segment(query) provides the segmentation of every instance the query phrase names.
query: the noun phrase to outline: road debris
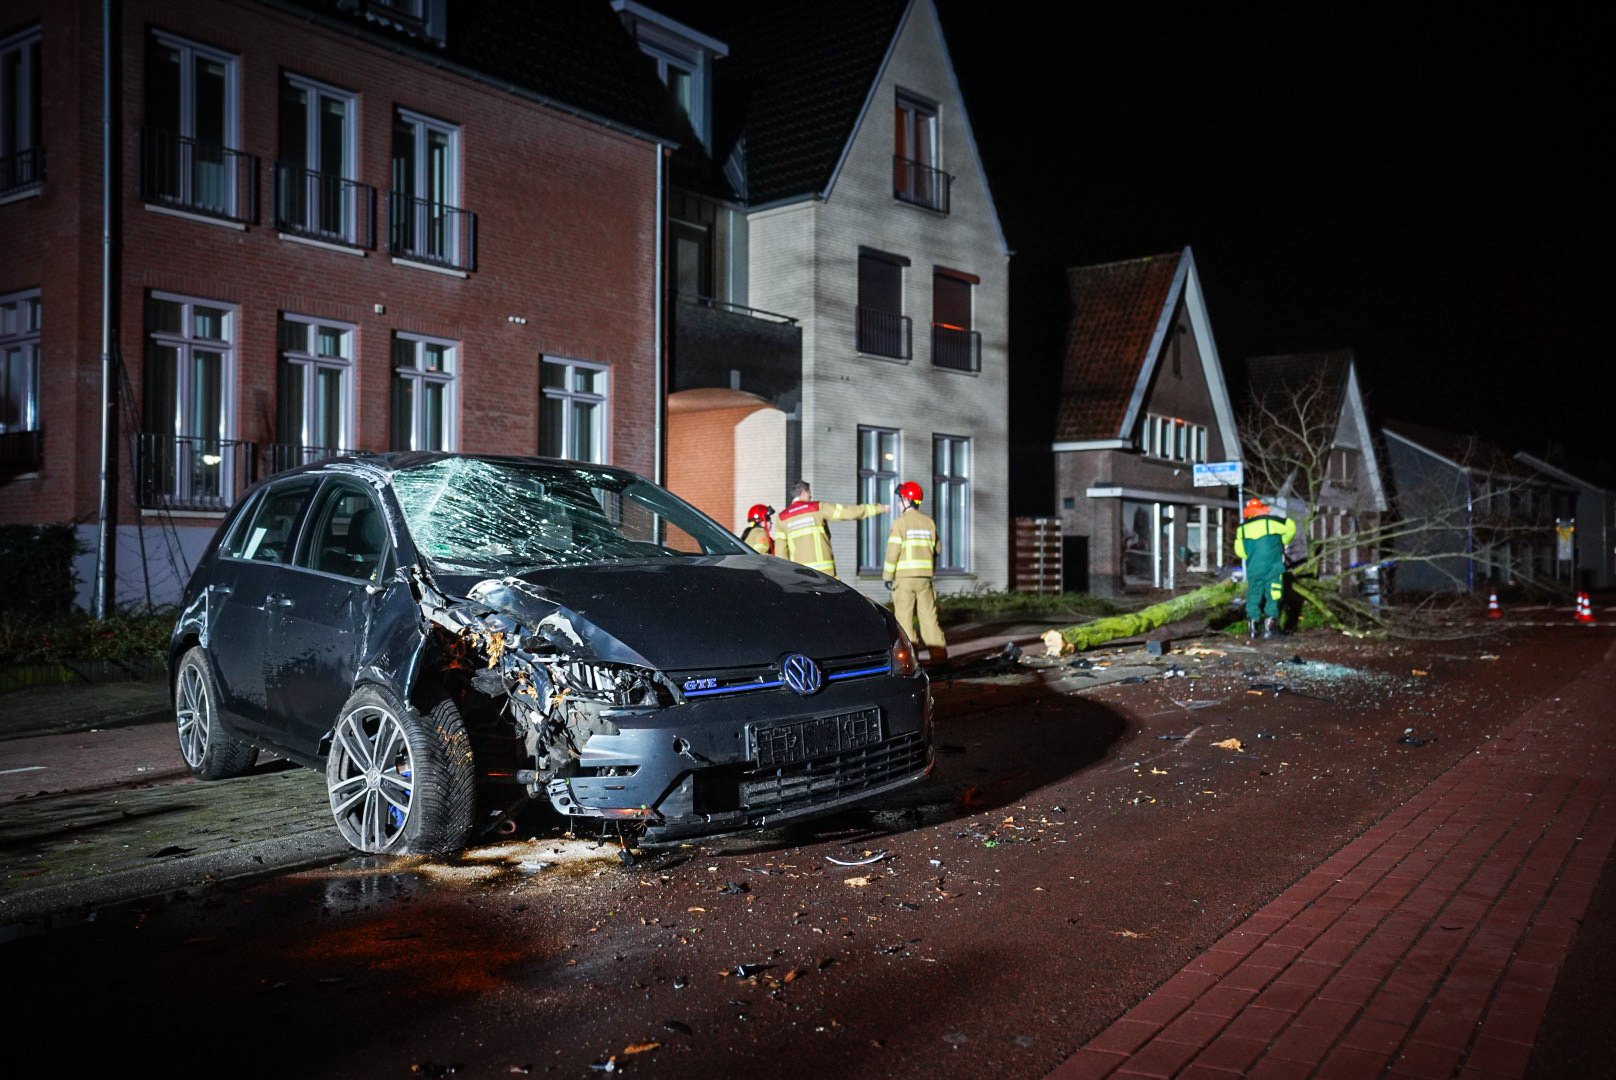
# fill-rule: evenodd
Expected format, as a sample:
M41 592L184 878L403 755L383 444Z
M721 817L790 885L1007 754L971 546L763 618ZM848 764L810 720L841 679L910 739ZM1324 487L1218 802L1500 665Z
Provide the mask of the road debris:
M1244 747L1240 739L1235 737L1231 737L1211 744L1215 748L1225 749L1235 751L1242 751Z
M1046 650L1046 657L1058 657L1066 655L1073 651L1073 646L1063 638L1059 630L1051 629L1043 634L1041 638Z
M842 860L829 855L825 856L827 861L839 866L852 867L870 865L884 860L888 855L888 851L884 849L876 852L866 852L866 857L853 860Z
M866 876L857 876L844 879L844 883L847 887L858 888L867 887L870 883L870 878Z
M693 1032L692 1028L686 1023L672 1019L663 1021L663 1028L669 1031L687 1036L691 1036Z
M1436 740L1436 736L1432 735L1423 737L1416 734L1414 729L1410 727L1405 729L1404 733L1396 741L1400 743L1416 747L1420 747Z

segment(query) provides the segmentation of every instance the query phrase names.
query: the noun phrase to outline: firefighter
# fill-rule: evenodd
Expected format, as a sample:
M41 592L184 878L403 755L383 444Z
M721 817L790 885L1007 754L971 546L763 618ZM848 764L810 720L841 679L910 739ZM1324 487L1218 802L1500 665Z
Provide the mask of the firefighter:
M1251 637L1255 638L1260 631L1264 638L1272 638L1278 631L1278 618L1280 614L1285 566L1285 550L1297 531L1296 523L1290 518L1281 516L1256 497L1245 504L1242 524L1237 531L1234 546L1235 554L1246 561L1247 593L1247 610Z
M882 577L887 589L892 592L894 613L897 621L906 634L913 634L918 614L919 638L927 647L931 665L940 666L947 662L946 640L939 624L933 578L938 545L938 530L933 518L920 510L924 492L918 483L909 480L899 486L898 493L904 510L894 521L888 540Z
M774 543L770 530L770 520L775 512L773 508L764 504L755 504L749 509L747 518L748 524L740 538L745 544L761 554L770 555L774 554Z
M777 515L783 533L777 541L776 553L833 577L837 576L828 527L831 521L846 521L874 517L888 511L883 504L864 504L846 505L813 501L809 482L799 480L792 487L792 503Z

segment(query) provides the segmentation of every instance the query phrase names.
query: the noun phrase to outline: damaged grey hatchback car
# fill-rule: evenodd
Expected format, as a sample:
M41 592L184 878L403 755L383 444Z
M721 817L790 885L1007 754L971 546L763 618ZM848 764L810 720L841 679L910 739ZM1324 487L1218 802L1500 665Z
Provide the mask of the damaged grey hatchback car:
M398 452L341 458L276 476L249 492L221 526L189 583L171 643L171 682L181 753L193 774L208 781L244 774L264 747L322 772L341 835L360 852L453 852L534 796L568 817L599 819L650 843L753 829L832 811L923 778L932 769L930 694L912 646L890 614L846 585L795 563L754 553L726 530L669 492L628 471L541 459Z

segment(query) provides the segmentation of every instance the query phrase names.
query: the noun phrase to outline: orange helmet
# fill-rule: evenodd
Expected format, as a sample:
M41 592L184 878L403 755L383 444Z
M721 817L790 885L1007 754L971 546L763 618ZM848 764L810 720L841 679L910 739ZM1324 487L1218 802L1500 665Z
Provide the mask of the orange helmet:
M900 498L913 503L919 503L923 501L923 488L917 483L910 480L899 485L897 492Z
M773 508L763 504L754 504L748 511L747 519L749 523L758 524L766 522L774 513Z
M1264 504L1260 498L1251 498L1245 504L1243 516L1247 518L1269 514L1272 511Z

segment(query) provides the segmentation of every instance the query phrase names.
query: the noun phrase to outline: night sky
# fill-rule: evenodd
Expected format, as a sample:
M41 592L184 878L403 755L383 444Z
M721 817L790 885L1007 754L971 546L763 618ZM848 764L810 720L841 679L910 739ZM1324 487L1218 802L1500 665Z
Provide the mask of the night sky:
M1301 6L1265 19L1242 5L1220 5L1189 18L1158 6L1133 18L1082 5L1058 7L936 0L996 201L1012 250L1012 443L1047 457L1065 318L1064 267L1193 247L1223 365L1237 398L1247 356L1341 347L1352 348L1374 414L1480 433L1514 449L1544 452L1552 441L1573 455L1616 461L1616 395L1604 390L1612 350L1607 329L1616 184L1604 165L1615 132L1609 7L1546 23L1540 11L1515 8L1515 22L1467 5L1464 21L1383 9L1373 21L1354 9L1329 9L1353 21L1320 22L1321 8ZM1019 452L1014 512L1046 512L1053 498L1031 455Z

